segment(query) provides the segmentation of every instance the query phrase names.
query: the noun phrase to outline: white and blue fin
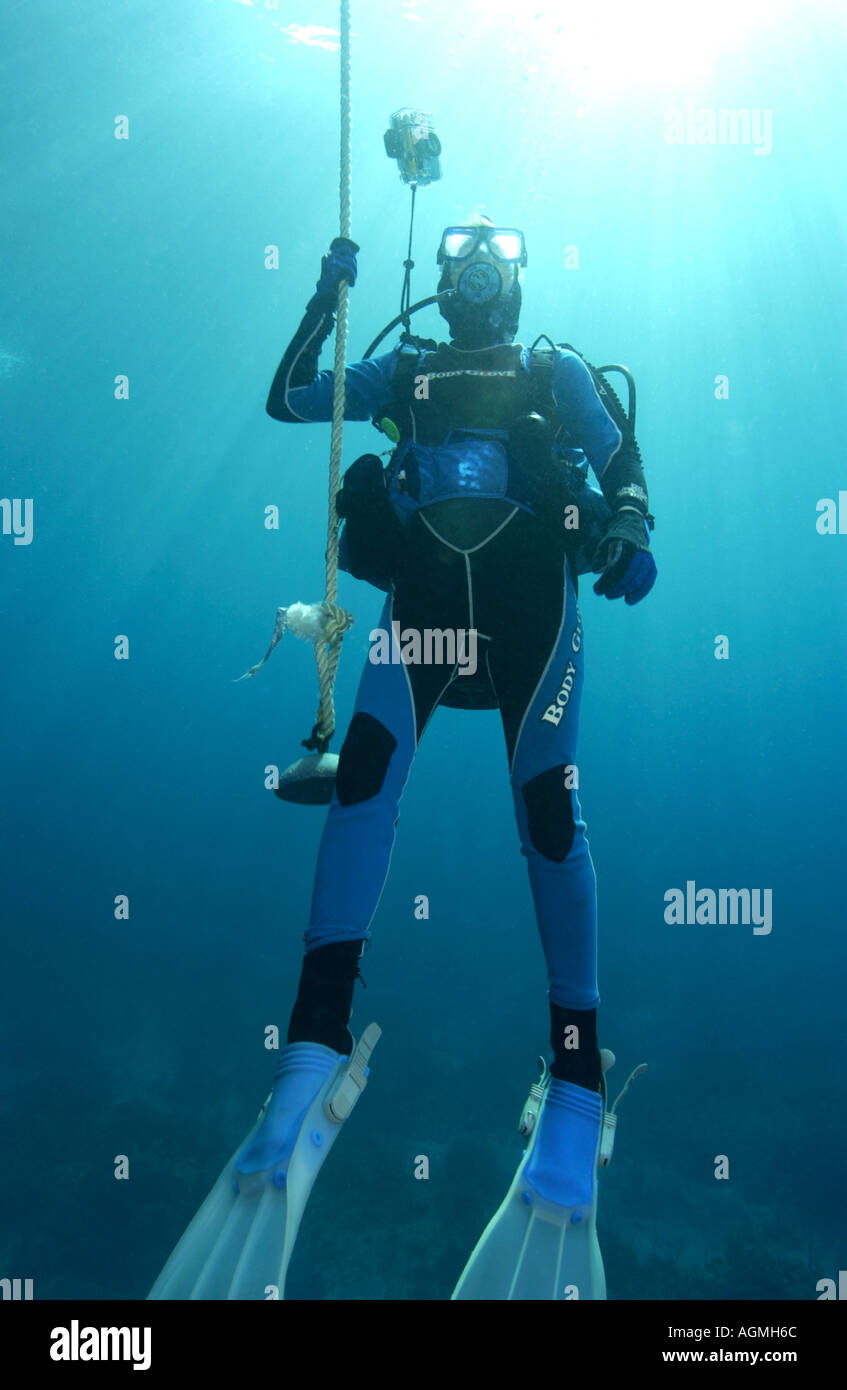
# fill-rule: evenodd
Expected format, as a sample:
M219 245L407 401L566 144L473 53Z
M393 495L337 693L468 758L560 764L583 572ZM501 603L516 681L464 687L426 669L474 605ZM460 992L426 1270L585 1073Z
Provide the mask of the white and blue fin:
M316 1043L290 1043L282 1052L275 1086L248 1135L233 1155L171 1255L147 1298L154 1300L263 1300L284 1297L285 1276L306 1204L319 1171L340 1130L367 1083L369 1057L380 1036L379 1025L371 1023L349 1057Z
M452 1294L453 1300L605 1300L605 1274L596 1230L597 1168L609 1164L614 1136L616 1106L632 1080L645 1067L636 1068L609 1112L605 1107L605 1073L614 1063L614 1054L603 1048L600 1058L604 1075L602 1095L550 1077L541 1058L542 1076L532 1087L521 1117L520 1130L530 1140L505 1199L481 1236Z

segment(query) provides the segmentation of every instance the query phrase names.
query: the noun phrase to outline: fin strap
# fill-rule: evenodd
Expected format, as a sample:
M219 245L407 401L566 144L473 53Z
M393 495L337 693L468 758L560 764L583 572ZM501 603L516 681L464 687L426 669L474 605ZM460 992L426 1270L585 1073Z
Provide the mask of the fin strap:
M519 1121L519 1132L525 1136L529 1136L534 1130L542 1107L550 1077L548 1065L543 1057L538 1057L538 1064L540 1071L539 1080L532 1084Z
M615 1100L610 1110L604 1113L601 1138L598 1154L598 1165L604 1167L609 1165L613 1154L617 1120L616 1109L619 1103L626 1094L632 1081L645 1071L648 1064L644 1063L638 1065L631 1073Z
M371 1023L364 1031L351 1057L348 1065L341 1073L327 1095L324 1102L324 1112L331 1121L340 1124L348 1117L358 1100L367 1083L369 1072L368 1063L372 1052L381 1034L381 1029L377 1023Z

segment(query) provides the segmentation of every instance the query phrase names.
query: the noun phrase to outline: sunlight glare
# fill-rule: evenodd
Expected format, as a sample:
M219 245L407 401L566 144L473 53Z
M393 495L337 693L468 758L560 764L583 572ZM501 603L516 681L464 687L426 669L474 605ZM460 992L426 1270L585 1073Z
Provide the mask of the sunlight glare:
M768 29L778 28L790 7L790 0L709 0L709 4L691 4L689 0L606 0L594 7L568 0L530 5L517 11L512 0L473 0L474 9L487 17L487 28L512 28L506 46L524 64L528 75L543 70L547 80L578 83L587 99L636 88L663 88L685 85L706 76L718 57L743 47Z

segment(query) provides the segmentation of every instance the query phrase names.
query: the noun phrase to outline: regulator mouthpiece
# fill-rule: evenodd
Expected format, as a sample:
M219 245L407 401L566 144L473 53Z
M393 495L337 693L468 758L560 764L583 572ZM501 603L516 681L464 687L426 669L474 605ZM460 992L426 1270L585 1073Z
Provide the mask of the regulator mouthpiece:
M500 295L502 288L500 273L496 265L489 262L475 262L467 267L460 275L457 285L458 294L468 303L478 305L489 303Z

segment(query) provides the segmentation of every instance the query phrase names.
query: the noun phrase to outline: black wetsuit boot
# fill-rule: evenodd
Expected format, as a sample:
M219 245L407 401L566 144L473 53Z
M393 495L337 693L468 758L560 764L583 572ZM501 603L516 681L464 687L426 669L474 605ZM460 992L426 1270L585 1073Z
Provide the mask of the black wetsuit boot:
M553 1078L574 1084L594 1092L600 1091L602 1075L599 1050L596 1035L596 1010L580 1011L564 1008L551 1002L551 1043L554 1053L554 1060L550 1068Z
M350 1055L353 1048L353 1038L347 1026L351 1016L354 985L359 976L359 962L364 944L363 939L329 944L309 952L304 959L298 993L289 1024L287 1042L317 1042L345 1055Z

